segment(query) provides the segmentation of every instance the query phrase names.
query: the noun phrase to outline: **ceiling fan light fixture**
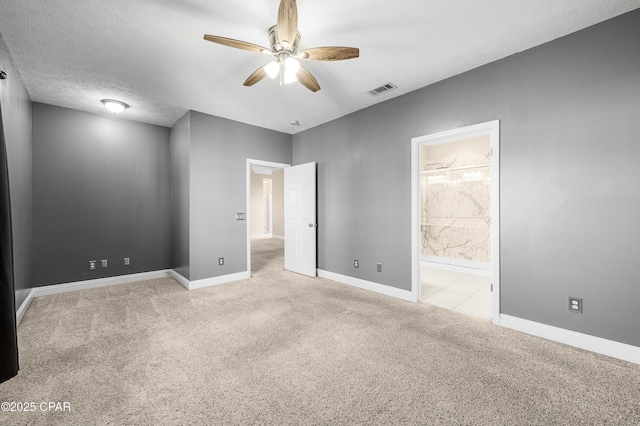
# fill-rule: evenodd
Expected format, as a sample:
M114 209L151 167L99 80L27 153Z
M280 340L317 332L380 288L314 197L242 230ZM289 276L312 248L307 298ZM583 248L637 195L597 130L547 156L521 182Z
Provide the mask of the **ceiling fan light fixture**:
M265 71L268 76L273 79L274 78L279 75L280 69L280 65L277 61L273 61L271 62L265 66Z
M292 71L285 70L284 75L284 84L289 84L297 81L297 78L296 73L290 72Z
M211 42L238 49L273 55L277 61L261 67L249 76L242 85L251 86L268 76L275 79L277 74L280 86L293 82L298 81L306 88L313 92L320 90L320 85L312 74L305 68L299 65L296 59L318 61L340 61L359 57L359 48L336 46L309 48L299 52L298 47L300 43L301 36L298 30L298 16L296 0L280 0L277 17L277 23L268 29L269 48L264 47L251 43L230 38L205 34L204 39Z
M295 74L299 71L300 67L300 66L297 60L292 57L287 57L284 62L284 64L286 72L289 72Z
M123 102L115 100L109 99L104 99L100 102L102 102L106 109L115 114L121 113L122 112L130 106L128 105Z

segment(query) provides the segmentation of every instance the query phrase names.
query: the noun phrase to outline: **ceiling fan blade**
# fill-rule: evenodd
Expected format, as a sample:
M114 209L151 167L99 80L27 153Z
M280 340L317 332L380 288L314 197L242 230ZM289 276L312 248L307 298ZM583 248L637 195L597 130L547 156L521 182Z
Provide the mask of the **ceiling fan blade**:
M265 69L266 65L262 67L261 67L249 76L243 84L245 86L251 86L263 79L263 78L267 76Z
M296 0L281 0L278 11L277 22L277 33L281 44L286 41L289 46L293 45L297 36L298 18Z
M227 46L235 48L249 51L258 52L271 53L270 49L250 43L234 39L223 37L205 34L204 39L208 41Z
M350 59L359 57L359 49L351 47L331 46L321 47L307 49L299 52L296 56L297 58L305 60L328 61L337 61Z
M307 88L313 92L320 90L320 86L318 82L312 74L308 70L301 66L300 67L296 75L299 82Z

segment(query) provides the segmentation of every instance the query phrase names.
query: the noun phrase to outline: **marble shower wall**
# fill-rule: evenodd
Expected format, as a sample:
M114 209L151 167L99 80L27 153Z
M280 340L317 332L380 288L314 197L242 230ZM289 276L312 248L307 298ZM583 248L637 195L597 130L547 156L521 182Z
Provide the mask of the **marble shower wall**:
M442 159L435 163L426 162L421 173L421 215L422 255L478 262L490 262L490 162L488 153L480 153Z

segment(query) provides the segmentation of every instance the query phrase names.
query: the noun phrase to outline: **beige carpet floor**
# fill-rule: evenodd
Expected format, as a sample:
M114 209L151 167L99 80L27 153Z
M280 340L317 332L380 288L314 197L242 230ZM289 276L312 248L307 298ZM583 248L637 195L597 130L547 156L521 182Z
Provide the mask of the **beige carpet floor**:
M45 425L66 424L89 425L186 425L305 424L538 425L640 425L640 366L496 327L489 322L425 304L409 303L318 278L307 278L283 271L281 240L258 240L253 243L254 275L251 279L189 292L171 278L153 280L36 298L18 329L21 367L18 377L0 385L0 401L33 402L69 402L71 412L0 412L1 425Z

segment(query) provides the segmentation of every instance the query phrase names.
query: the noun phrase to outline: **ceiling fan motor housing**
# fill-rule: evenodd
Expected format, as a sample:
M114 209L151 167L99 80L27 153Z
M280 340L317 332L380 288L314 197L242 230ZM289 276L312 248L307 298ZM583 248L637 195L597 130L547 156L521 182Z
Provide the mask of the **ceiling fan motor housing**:
M268 31L269 44L273 54L284 53L288 53L288 55L292 56L297 54L299 42L300 42L301 36L299 32L296 33L296 38L293 44L285 47L280 42L278 35L277 29L277 25L273 25Z

